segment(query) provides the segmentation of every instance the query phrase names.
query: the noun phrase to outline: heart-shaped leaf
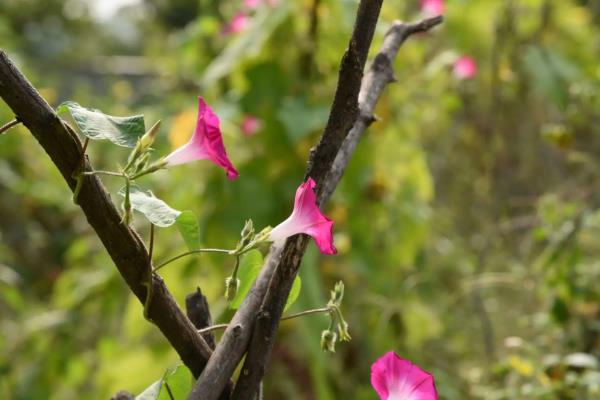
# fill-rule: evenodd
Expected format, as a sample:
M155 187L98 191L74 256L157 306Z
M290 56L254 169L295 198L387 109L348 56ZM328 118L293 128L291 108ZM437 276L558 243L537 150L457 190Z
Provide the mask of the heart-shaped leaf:
M181 213L181 212L170 207L165 202L158 198L150 191L145 192L133 184L130 188L130 197L131 207L135 210L140 212L153 224L160 227L167 227L173 225ZM125 186L119 190L119 194L125 198Z
M119 117L107 115L98 110L93 110L87 109L72 101L68 101L63 103L57 108L57 112L62 113L68 111L79 129L85 136L93 140L102 140L106 139L117 145L131 148L135 147L137 141L145 132L144 117L140 115L125 117Z
M196 250L200 248L200 230L197 217L192 211L188 210L183 210L177 218L175 222L177 227L185 242L187 246L190 251Z
M140 395L136 396L135 400L185 400L192 389L193 377L190 371L185 366L181 365L175 368L167 370L161 379L155 382L146 389Z
M237 309L241 304L257 277L260 270L263 264L263 257L259 250L254 249L245 254L242 258L239 265L237 277L240 281L240 285L234 298L229 305L231 309Z
M295 280L294 281L289 295L284 308L284 312L290 307L292 306L297 299L300 293L302 284L300 276L296 276Z

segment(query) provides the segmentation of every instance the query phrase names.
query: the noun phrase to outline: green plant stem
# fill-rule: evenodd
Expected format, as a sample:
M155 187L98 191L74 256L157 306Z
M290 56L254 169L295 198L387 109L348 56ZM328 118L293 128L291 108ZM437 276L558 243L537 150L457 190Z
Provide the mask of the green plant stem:
M126 174L109 171L95 170L97 171L87 171L82 173L85 175L101 175L114 176L126 178Z
M230 250L222 249L215 249L210 248L206 249L201 249L190 251L180 254L165 261L160 264L154 268L154 272L155 272L167 265L177 260L186 256L203 253L213 253L232 254Z
M236 255L236 260L234 268L231 277L232 275L232 279L237 279L237 275L240 263L240 255Z
M288 320L308 315L327 312L331 313L331 310L327 307L322 307L324 308L314 309L308 310L292 314L281 318L281 320ZM228 324L217 324L199 330L197 331L201 334L212 331L216 330L225 329L230 325Z

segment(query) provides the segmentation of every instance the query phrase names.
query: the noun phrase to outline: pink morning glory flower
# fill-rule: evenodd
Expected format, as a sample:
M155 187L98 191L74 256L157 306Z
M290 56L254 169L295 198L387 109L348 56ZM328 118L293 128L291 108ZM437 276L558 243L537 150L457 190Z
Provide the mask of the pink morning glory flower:
M388 352L376 361L371 368L371 383L381 400L437 400L438 397L434 382L433 376L408 360L403 359L394 352Z
M315 181L309 177L307 181L301 184L296 191L294 207L292 214L284 221L271 230L269 236L269 240L275 242L281 241L295 234L304 233L312 237L316 243L321 252L325 254L336 254L337 251L333 244L333 239L332 230L334 222L323 215L316 203L316 194L313 192L316 185Z
M444 10L444 1L442 0L421 0L421 11L426 14L435 15L439 15L443 14Z
M257 133L258 130L260 129L261 123L260 119L255 116L251 115L246 115L243 119L241 125L241 129L243 134L247 136L251 136Z
M262 2L262 0L244 0L244 5L250 9L254 9L258 7Z
M463 56L456 60L454 64L453 71L454 76L458 79L472 79L477 73L477 66L475 60L472 58L467 56Z
M172 166L205 159L209 160L222 167L226 170L227 177L232 180L238 177L239 173L234 167L228 158L225 149L220 128L220 122L218 117L201 97L198 97L199 105L198 116L195 130L192 137L189 142L175 150L164 159L167 166Z
M247 28L249 20L249 16L244 12L237 12L231 20L225 29L224 32L228 34L236 34L241 32Z

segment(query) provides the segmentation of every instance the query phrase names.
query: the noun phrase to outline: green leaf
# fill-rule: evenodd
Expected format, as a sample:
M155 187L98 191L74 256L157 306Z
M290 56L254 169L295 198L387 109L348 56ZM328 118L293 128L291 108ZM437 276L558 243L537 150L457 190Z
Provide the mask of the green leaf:
M131 148L135 147L137 141L145 132L145 128L144 119L142 115L126 117L118 117L107 115L98 110L93 110L87 109L72 101L68 101L63 103L57 108L57 112L61 113L69 111L77 126L84 135L89 138L95 140L101 140L106 139L117 145Z
M301 290L302 284L300 276L296 276L295 280L294 281L289 295L286 304L284 308L284 312L290 307L292 306L297 299L299 295Z
M150 191L145 192L133 184L130 188L130 200L132 208L140 212L153 224L160 227L167 227L173 225L181 213L181 212L170 207L165 202L154 196L154 194ZM124 187L119 190L119 194L125 198L125 189Z
M250 251L243 256L242 257L238 271L237 277L240 281L240 286L235 297L231 302L229 306L232 309L237 309L241 304L257 277L260 270L263 264L263 259L262 254L257 250L255 249Z
M316 130L318 130L325 126L329 112L329 108L325 107L315 107L308 104L304 98L290 98L284 100L277 114L279 121L284 125L286 134L293 142L297 142Z
M188 210L183 210L180 214L176 219L175 223L189 250L191 251L196 250L200 248L200 230L197 217L192 211Z
M185 400L192 389L193 377L190 371L185 366L181 365L175 368L167 370L161 379L155 382L146 389L140 395L136 396L135 400Z
M218 80L227 75L246 58L254 57L258 55L270 36L289 14L291 9L286 2L282 2L275 10L270 10L265 6L253 16L251 24L244 34L238 35L236 39L232 40L206 68L200 82L200 87L212 87Z
M171 400L171 394L173 400L186 400L188 395L192 389L192 384L194 381L192 374L185 366L181 365L172 370L167 371L163 377L163 384L157 400ZM168 385L168 391L166 385Z
M136 396L135 400L155 400L158 398L162 384L163 381L161 377L161 379L155 382L145 389L140 395Z

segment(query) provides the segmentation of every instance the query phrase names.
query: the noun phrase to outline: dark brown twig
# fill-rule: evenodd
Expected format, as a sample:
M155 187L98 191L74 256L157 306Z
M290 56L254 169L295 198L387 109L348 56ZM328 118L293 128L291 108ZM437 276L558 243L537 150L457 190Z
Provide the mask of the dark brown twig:
M386 85L394 81L392 63L401 45L413 33L426 31L442 22L442 16L429 18L417 23L409 23L395 22L387 33L382 46L362 81L359 97L360 114L338 152L333 165L327 176L323 181L319 199L321 205L325 204L342 177L361 135L373 120L373 110ZM234 400L249 400L262 379L275 341L275 337L283 308L287 299L291 285L299 267L299 260L296 265L294 258L288 265L283 258L271 281L252 334L252 338L240 376L235 388L233 396ZM283 270L288 266L292 267L287 271Z
M246 298L234 316L203 372L197 381L188 399L193 400L214 400L222 391L226 381L232 374L247 348L254 322L257 318L266 336L256 335L268 343L272 342L282 311L298 269L307 243L307 235L297 235L287 240L283 249L273 245L266 264ZM358 8L357 17L348 47L342 59L337 88L327 124L319 143L311 152L306 175L313 178L320 187L344 140L358 115L358 95L365 63L383 0L361 0ZM253 366L257 372L256 376L262 378L265 368L265 363ZM252 397L256 393L259 380L245 395ZM268 288L272 301L267 304L262 303ZM260 346L266 351L270 354L271 346ZM247 373L245 368L241 374ZM236 387L236 393L240 392Z
M20 123L21 121L17 118L15 118L15 119L11 121L0 127L0 135L4 133L12 127Z
M186 312L188 317L199 331L200 330L213 326L207 299L203 294L199 286L196 291L188 295L185 300L186 304ZM211 331L202 332L202 335L210 347L214 349L216 345L214 334L211 329Z
M0 50L0 96L30 131L50 157L71 189L75 190L76 180L72 175L80 166L82 147L79 139L58 116L21 73L4 52ZM96 232L127 284L143 305L147 294L147 289L144 285L152 266L146 249L138 234L128 226L120 223L121 218L100 180L95 176L84 176L86 184L82 186L78 197L80 206L90 224ZM148 311L148 316L158 327L178 353L184 363L195 376L199 376L212 351L179 307L158 274L152 274L152 301ZM84 170L92 170L86 159Z

